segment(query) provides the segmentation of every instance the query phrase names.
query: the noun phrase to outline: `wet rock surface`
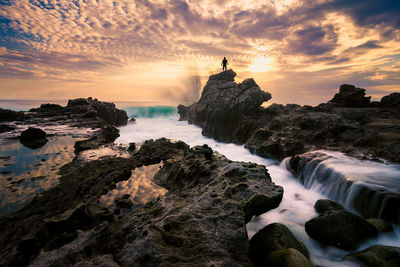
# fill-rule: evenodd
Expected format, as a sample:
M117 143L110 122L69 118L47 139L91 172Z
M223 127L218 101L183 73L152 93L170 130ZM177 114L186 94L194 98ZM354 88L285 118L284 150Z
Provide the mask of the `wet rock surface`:
M378 246L373 246L360 252L348 255L344 257L344 260L353 261L364 266L370 267L381 266L399 266L400 262L400 248L396 247L377 245Z
M72 162L62 167L60 184L34 198L30 204L0 221L0 266L22 266L30 264L34 266L95 266L102 263L112 266L141 266L174 265L189 266L206 265L252 266L247 254L249 249L246 227L245 214L256 215L254 211L245 211L245 203L256 195L264 195L263 203L270 208L276 207L282 197L283 189L273 184L265 167L249 163L233 162L205 146L190 148L182 142L174 142L164 139L146 141L130 158L105 158L100 160L86 161L77 156ZM156 184L169 190L166 194L141 206L134 206L131 212L116 214L99 204L100 197L115 188L117 182L129 179L133 169L145 165L159 163L163 161L163 165L153 179Z
M360 243L369 238L377 236L377 229L371 224L367 222L360 217L344 210L337 209L335 210L328 210L322 213L317 217L306 222L305 227L306 233L311 237L323 243L349 250L356 249Z
M199 101L187 107L180 105L178 109L181 120L186 120L203 128L202 134L220 141L244 144L251 152L264 157L271 157L281 160L286 157L313 150L322 149L340 151L359 158L368 157L379 157L396 162L400 162L400 118L400 112L398 104L398 93L383 97L381 102L370 103L370 98L365 96L365 90L351 85L342 85L338 94L329 102L315 107L292 104L285 105L273 104L266 108L259 106L270 99L271 95L261 90L253 79L246 79L240 84L234 83L234 72L211 75Z
M306 246L295 238L291 232L285 225L278 223L275 223L268 225L259 231L251 238L249 256L255 266L266 266L267 263L273 263L279 261L292 261L291 258L300 258L299 262L307 262L310 264L308 260L309 256L309 252ZM297 255L291 251L282 251L291 248L299 252L304 257L297 257ZM286 266L291 266L290 264Z

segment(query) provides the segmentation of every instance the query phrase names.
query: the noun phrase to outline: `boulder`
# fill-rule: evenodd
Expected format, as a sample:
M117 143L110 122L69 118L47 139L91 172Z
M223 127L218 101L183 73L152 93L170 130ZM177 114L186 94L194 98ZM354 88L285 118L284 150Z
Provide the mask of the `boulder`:
M289 248L287 249L279 250L271 252L266 258L266 264L262 266L286 267L293 267L297 266L306 267L310 267L314 266L311 263L309 259L308 259L302 254L297 250L293 248Z
M15 129L15 127L5 124L0 124L0 133L8 132L11 131Z
M255 266L266 266L267 261L267 257L270 253L291 248L295 249L305 256L305 258L309 258L309 252L306 246L301 242L296 239L291 232L285 225L278 223L274 223L268 225L256 233L250 240L250 244L249 257L252 261ZM278 258L276 255L271 258Z
M115 198L115 205L119 208L124 208L128 209L132 207L134 203L132 200L130 195L128 194L122 194L124 195Z
M380 102L382 107L400 107L400 93L392 93L392 94L382 97L381 101Z
M395 267L400 265L400 247L385 246L381 245L376 245L359 252L351 254L345 256L343 260L349 261L353 261L364 266L368 267L385 266L391 266Z
M250 221L251 220L253 216L258 216L266 212L279 206L280 203L282 199L282 195L276 195L272 197L272 198L265 195L260 195L258 194L253 196L245 203L244 207L245 217L245 221L246 223Z
M370 103L370 98L372 97L365 97L365 89L362 88L358 88L353 85L346 84L342 84L340 87L339 91L333 98L333 99L328 102L336 106L343 107L368 107Z
M340 210L336 210L332 211L327 211L321 215L306 222L305 227L306 233L311 237L325 244L336 246L343 249L349 250L356 249L360 243L369 238L375 237L377 234L376 228L358 216L346 211Z
M29 127L28 129L22 132L19 139L22 144L27 147L34 149L39 148L43 146L47 143L46 132L38 128Z
M220 73L212 75L209 78L209 80L215 80L230 81L234 81L235 76L236 78L236 73L231 69L224 71Z
M370 218L366 219L366 221L371 224L377 229L378 233L382 233L389 232L393 231L393 229L392 225L388 222L382 219L378 218Z
M317 213L322 214L328 211L342 210L346 210L343 207L343 206L336 202L326 199L320 199L315 203L314 207Z

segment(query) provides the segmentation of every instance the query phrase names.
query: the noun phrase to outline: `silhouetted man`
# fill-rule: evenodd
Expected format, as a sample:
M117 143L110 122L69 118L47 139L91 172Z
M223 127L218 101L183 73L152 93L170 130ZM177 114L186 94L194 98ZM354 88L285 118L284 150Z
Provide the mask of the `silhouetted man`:
M224 58L221 65L223 66L223 71L226 71L227 69L228 62L225 56Z

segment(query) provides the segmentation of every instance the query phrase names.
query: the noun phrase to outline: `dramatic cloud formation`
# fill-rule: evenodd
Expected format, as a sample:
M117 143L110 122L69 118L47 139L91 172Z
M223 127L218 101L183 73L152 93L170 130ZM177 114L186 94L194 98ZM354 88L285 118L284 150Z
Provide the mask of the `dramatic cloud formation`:
M366 88L368 93L376 99L391 92L400 90L400 2L396 0L358 0L354 1L338 0L225 1L217 0L136 0L11 0L0 2L0 99L58 99L93 96L104 100L123 100L146 101L175 104L180 101L190 101L198 95L199 84L204 84L209 74L219 71L221 59L226 55L230 65L238 74L238 80L253 76L263 89L272 93L272 102L287 103L316 104L330 99L341 83L349 83Z

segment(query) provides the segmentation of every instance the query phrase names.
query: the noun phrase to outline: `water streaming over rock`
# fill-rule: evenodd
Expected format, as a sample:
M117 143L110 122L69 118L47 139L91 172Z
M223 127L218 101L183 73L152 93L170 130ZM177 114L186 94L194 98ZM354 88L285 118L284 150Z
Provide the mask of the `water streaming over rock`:
M212 148L232 160L239 161L252 162L266 166L274 182L284 187L284 194L283 199L279 207L266 213L256 217L247 225L248 234L250 239L258 230L271 223L278 222L286 224L296 237L308 246L311 254L311 259L314 264L324 266L359 266L349 262L341 262L342 258L350 252L329 246L325 246L309 237L305 232L304 223L317 215L313 206L318 199L325 198L334 199L335 196L344 195L346 191L346 186L335 185L335 179L345 179L346 175L353 177L351 171L357 170L361 161L357 161L356 165L350 165L352 158L338 157L336 164L336 169L342 172L329 177L331 190L324 189L324 184L313 182L311 186L303 186L292 174L287 168L288 159L281 163L271 159L266 159L252 154L243 146L227 143L221 143L201 135L201 128L178 120L178 116L175 112L158 116L143 116L137 119L135 123L120 128L120 136L115 143L129 144L131 142L141 142L148 139L156 139L162 137L184 141L191 146L207 144ZM400 246L400 229L398 225L394 225L395 231L390 233L380 234L377 238L371 239L362 244L357 250L358 251L377 244L396 246ZM351 181L361 185L371 183L380 184L378 180L370 177L376 177L378 173L384 172L392 173L391 165L377 163L372 169L363 168L364 176L357 181ZM383 178L382 186L387 188L395 187L399 190L398 181L394 176ZM309 171L304 173L304 181L309 181L308 175L312 174L311 168L319 163L314 163L309 166ZM334 173L328 167L325 173ZM371 167L371 161L365 164ZM336 152L328 152L328 156ZM340 193L335 193L337 189Z

